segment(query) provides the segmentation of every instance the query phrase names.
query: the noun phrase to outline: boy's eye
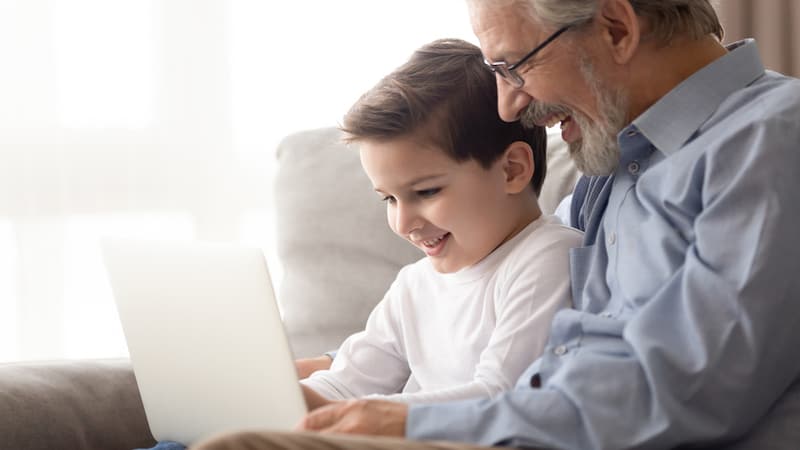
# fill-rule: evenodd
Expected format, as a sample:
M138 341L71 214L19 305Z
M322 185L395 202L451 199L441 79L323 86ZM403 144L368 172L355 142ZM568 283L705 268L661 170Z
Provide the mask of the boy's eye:
M430 189L425 189L416 191L416 194L420 197L427 198L435 195L441 191L441 188L432 188Z
M392 196L384 196L381 200L390 204L391 204L395 203L396 199Z

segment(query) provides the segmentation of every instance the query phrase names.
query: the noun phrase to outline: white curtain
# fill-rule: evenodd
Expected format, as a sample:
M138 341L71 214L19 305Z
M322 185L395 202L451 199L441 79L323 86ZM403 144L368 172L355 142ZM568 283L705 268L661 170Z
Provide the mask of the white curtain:
M102 236L233 241L263 246L275 267L279 264L269 250L273 239L270 190L275 145L285 135L302 129L336 125L354 99L422 44L438 37L460 37L474 42L463 0L408 0L401 2L362 0L275 2L255 0L0 0L0 361L35 359L125 356L126 349L97 245Z
M747 37L754 37L758 42L760 52L767 68L778 71L791 76L800 77L800 1L794 0L725 0L719 2L718 8L725 31L725 42L732 42Z

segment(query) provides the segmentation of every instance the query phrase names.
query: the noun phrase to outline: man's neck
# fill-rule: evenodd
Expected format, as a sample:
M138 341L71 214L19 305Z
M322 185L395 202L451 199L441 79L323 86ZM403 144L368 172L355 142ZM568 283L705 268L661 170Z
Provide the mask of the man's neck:
M632 62L630 70L631 100L629 120L632 121L675 87L693 74L727 53L727 50L713 37L709 36L698 40L677 39L665 46L647 42L643 42L640 52Z

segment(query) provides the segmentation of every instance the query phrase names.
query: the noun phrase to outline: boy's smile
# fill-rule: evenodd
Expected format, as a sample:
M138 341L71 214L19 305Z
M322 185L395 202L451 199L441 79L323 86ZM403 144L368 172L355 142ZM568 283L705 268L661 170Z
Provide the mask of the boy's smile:
M506 189L506 176L500 159L487 169L474 160L457 162L441 149L421 143L412 136L385 141L364 141L360 143L361 162L377 193L387 204L387 217L391 230L425 252L437 272L448 273L455 272L475 264L524 227L531 220L519 218L520 204Z
M439 255L444 247L450 234L449 232L431 239L416 239L416 243L419 247L421 243L421 245L426 254L431 257ZM415 239L412 236L411 239Z

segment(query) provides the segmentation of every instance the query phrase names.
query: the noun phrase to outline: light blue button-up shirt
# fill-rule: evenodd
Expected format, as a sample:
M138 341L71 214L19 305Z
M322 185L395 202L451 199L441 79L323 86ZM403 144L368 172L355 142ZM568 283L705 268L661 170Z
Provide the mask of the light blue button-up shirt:
M800 207L800 81L764 70L753 40L732 44L730 52L685 80L618 134L622 160L612 178L592 178L582 213L586 224L585 246L571 253L573 294L577 309L560 311L553 320L548 348L521 377L515 389L495 399L411 407L406 430L408 438L465 441L479 444L568 449L668 449L688 442L713 445L738 439L759 423L790 387L800 393ZM800 448L800 441L784 440L787 445L769 448ZM800 403L793 422L800 433Z

